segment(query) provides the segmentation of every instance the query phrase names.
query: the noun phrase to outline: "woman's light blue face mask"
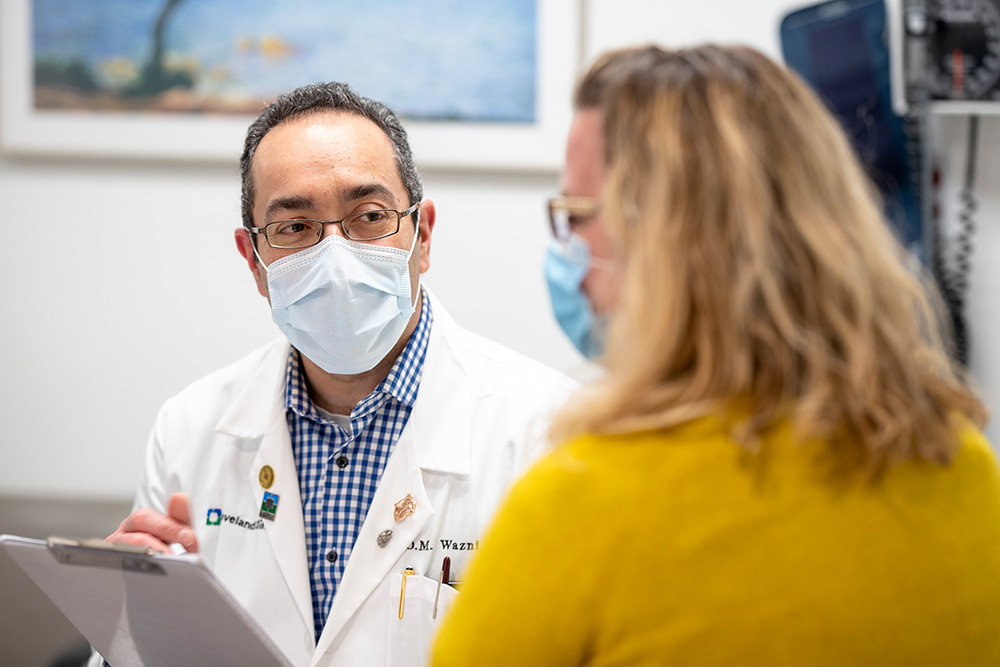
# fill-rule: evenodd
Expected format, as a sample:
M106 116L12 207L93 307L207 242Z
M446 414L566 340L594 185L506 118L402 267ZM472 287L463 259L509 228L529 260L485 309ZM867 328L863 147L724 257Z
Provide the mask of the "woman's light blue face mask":
M581 289L581 284L593 264L589 246L585 240L572 232L565 241L552 239L548 247L545 264L545 273L550 295L553 312L561 328L580 352L588 359L595 359L603 353L608 319L606 315L596 316L588 299Z

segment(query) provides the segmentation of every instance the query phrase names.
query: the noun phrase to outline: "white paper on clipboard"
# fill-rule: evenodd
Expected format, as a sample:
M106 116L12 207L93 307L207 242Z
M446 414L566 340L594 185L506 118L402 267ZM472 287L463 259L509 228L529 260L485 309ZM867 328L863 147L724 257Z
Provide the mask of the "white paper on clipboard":
M187 667L191 665L294 667L255 621L228 592L196 554L131 554L77 546L53 546L46 541L0 534L0 545L113 667Z

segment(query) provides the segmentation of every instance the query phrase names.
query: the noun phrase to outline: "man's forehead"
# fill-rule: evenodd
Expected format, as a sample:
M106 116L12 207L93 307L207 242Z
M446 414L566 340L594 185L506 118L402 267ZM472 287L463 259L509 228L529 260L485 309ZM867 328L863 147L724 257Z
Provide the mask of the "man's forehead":
M390 139L383 129L364 116L335 109L308 110L284 120L267 132L261 140L255 154L254 165L258 164L256 158L262 147L270 148L277 142L287 142L292 141L307 142L319 135L324 136L327 141L334 140L344 144L345 149L352 143L366 143L389 159L395 159L395 153Z
M394 149L390 139L380 127L366 117L337 110L324 109L292 117L275 126L262 139L254 155L251 171L258 189L276 178L286 183L300 173L315 173L316 169L328 169L331 174L353 172L384 181L392 190L400 189L399 196L405 198L405 189L400 176Z

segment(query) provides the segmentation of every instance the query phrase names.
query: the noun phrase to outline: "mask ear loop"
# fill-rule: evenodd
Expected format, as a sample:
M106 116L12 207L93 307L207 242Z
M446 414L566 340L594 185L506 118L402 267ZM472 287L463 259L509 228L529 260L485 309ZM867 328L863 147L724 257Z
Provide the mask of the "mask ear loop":
M253 237L254 235L251 231L251 243L253 252L259 266L261 266L266 274L268 270L267 264L264 264L257 250L255 239Z
M592 268L612 273L617 273L622 271L623 267L621 263L617 261L609 259L591 256L589 262L589 267Z
M414 213L415 229L414 238L411 245L407 259L407 266L409 266L409 262L416 247L418 238L420 237L419 218L419 207ZM417 290L411 290L411 306L415 307L417 295L420 293L422 280L419 270L417 273Z
M419 220L420 208L419 210L419 206L412 214L414 219L415 229L414 239L411 243L411 247L408 256L408 262L412 255L416 246L416 242L420 235Z
M417 240L420 235L419 224L415 228L415 232L413 241L411 243L411 247L408 254L407 261L411 258L417 244Z

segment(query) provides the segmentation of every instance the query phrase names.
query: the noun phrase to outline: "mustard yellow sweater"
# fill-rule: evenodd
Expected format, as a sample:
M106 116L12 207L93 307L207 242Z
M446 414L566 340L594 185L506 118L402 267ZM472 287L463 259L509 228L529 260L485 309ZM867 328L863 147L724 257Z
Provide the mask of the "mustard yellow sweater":
M678 665L719 666L1000 665L1000 470L986 440L971 427L962 432L963 448L950 466L913 462L893 468L879 483L834 483L817 461L823 449L818 445L793 446L787 426L765 435L766 458L753 463L727 438L728 427L708 417L664 432L576 440L554 451L517 484L483 542L456 603L439 634L432 659L435 667L509 665Z

